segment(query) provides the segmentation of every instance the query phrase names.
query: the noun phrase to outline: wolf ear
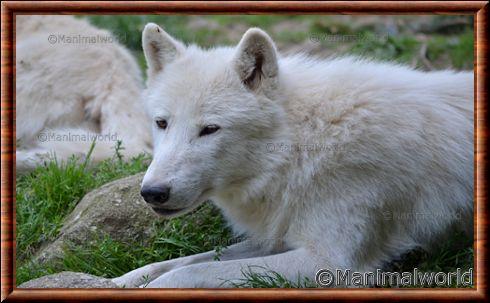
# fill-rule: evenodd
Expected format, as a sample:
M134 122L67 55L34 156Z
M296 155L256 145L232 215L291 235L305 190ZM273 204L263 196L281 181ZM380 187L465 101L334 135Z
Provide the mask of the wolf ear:
M235 69L244 85L249 89L255 91L261 88L268 90L276 86L278 71L277 52L273 41L265 32L257 28L250 28L243 36L237 47L236 53L234 59Z
M142 44L148 67L148 74L149 78L162 71L165 65L174 60L185 50L185 46L180 42L173 38L157 25L153 23L148 23L143 30L142 39Z

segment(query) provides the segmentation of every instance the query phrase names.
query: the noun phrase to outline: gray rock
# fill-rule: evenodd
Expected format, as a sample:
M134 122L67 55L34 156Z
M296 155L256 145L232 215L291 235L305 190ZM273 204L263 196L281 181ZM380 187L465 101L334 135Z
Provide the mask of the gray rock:
M144 201L140 195L140 185L144 174L142 173L111 182L87 194L78 204L73 211L66 219L58 237L55 241L47 244L39 250L34 259L37 262L42 263L62 257L63 249L67 243L73 243L81 245L86 245L93 241L95 235L108 235L113 239L125 243L134 243L136 239L144 241L151 234L153 223L161 219Z
M117 288L118 286L109 279L97 277L92 275L82 273L68 272L67 271L59 273L45 276L25 282L17 287L22 288Z

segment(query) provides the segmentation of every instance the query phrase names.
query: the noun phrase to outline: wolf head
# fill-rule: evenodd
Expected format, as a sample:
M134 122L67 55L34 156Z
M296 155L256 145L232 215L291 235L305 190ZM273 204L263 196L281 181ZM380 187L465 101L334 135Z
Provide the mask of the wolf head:
M268 144L275 141L284 129L282 108L277 102L279 76L278 57L274 43L266 33L259 29L249 29L236 47L203 50L195 46L187 46L173 38L157 25L149 23L144 29L142 43L148 67L148 87L145 93L145 101L148 113L152 120L154 150L152 162L143 180L141 194L157 213L166 216L179 215L196 207L209 198L232 187L239 187L267 172L276 159L267 149Z

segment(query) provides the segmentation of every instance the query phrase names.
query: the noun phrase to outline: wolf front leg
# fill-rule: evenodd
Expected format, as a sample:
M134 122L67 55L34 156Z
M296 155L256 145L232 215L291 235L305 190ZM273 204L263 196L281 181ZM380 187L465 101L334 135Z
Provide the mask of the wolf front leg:
M147 288L207 288L234 287L234 283L239 282L243 277L243 271L247 271L250 268L253 272L260 273L264 273L270 271L277 272L288 280L297 281L302 278L307 277L314 280L315 274L320 268L324 267L312 253L305 249L297 249L286 252L268 256L243 259L195 264L179 268L166 273L156 279L147 285Z
M122 287L139 287L144 286L165 273L188 265L206 262L214 262L217 256L219 260L227 260L251 258L267 254L260 247L249 240L245 240L245 241L229 246L222 251L221 255L217 255L216 251L210 251L203 253L179 258L151 264L145 266L134 270L119 277L112 279L114 283Z

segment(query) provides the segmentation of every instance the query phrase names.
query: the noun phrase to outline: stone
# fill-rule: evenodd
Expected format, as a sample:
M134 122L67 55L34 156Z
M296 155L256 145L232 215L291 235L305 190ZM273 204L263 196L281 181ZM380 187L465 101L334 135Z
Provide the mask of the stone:
M144 173L140 173L135 175L114 181L90 192L79 202L71 214L66 218L59 235L53 242L45 244L34 257L35 262L43 263L57 258L61 258L63 254L63 249L67 244L86 245L93 241L95 236L107 235L116 241L130 244L138 240L144 240L150 237L155 222L162 220L144 201L140 195L140 186Z
M89 274L72 272L65 271L56 274L52 274L28 281L18 286L20 288L117 288L118 286L109 279L94 276Z

